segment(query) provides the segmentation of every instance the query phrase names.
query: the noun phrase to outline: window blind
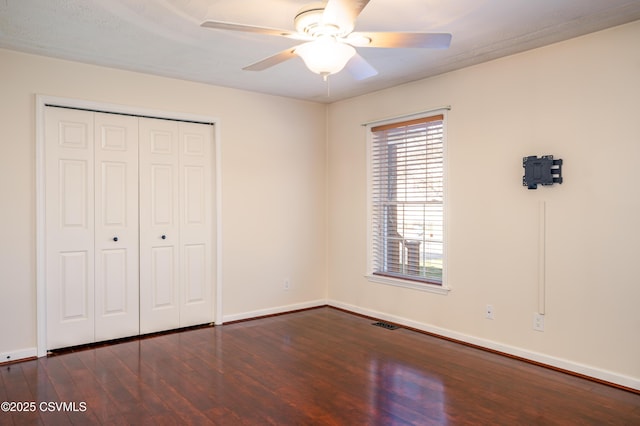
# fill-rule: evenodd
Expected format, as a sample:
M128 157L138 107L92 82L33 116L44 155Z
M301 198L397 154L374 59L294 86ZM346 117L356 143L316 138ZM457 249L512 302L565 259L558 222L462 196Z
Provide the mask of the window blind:
M372 237L372 265L374 274L413 280L442 285L444 221L443 203L444 199L444 164L443 151L444 115L436 115L428 117L372 127L371 167L372 175L371 185Z

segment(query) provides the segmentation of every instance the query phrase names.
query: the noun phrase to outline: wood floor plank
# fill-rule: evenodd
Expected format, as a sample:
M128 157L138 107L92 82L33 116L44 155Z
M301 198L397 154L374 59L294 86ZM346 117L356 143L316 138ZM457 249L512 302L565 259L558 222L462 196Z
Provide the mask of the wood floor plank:
M330 308L322 308L249 321L157 336L81 350L0 367L0 396L6 400L86 402L86 412L0 413L0 425L29 424L60 425L64 424L243 425L471 425L482 424L503 425L526 424L565 425L640 424L640 394L634 393L405 329L389 330L371 326L371 320Z

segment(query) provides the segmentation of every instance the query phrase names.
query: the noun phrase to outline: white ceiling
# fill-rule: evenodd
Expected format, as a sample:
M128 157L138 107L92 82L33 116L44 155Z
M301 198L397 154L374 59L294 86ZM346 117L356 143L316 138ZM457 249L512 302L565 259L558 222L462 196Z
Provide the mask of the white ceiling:
M259 72L241 70L245 66L299 43L288 38L202 28L199 24L208 19L293 30L293 16L310 0L0 0L0 47L93 64L320 102L332 102L442 73L640 19L640 0L371 0L357 20L355 31L396 31L445 32L454 35L448 50L358 48L358 52L378 70L378 76L358 81L345 71L329 77L329 88L321 77L308 71L299 57Z

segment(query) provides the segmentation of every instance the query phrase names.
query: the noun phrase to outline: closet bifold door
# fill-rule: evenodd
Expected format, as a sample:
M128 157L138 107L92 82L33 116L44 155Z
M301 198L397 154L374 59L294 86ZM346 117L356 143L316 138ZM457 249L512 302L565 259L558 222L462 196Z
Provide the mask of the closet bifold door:
M180 323L179 280L179 162L178 123L174 121L141 118L139 122L140 220L140 333L144 334L159 331L178 328Z
M196 325L213 322L213 267L214 262L213 235L214 214L213 209L213 126L204 124L189 123L179 122L180 170L180 255L181 259L180 282L180 327Z
M140 122L140 331L143 334L159 331L213 322L213 201L213 129L211 125L142 118Z
M110 114L103 114L64 108L47 107L45 114L46 238L47 350L139 334L138 268L138 131L136 118Z
M47 346L48 350L213 322L214 233L215 213L213 207L214 152L213 129L211 125L47 106L45 110L45 144L44 148L45 186L45 266Z
M46 301L47 321L47 350L87 343L94 341L94 176L93 112L47 107L45 111L45 210Z
M95 134L95 341L101 341L130 336L139 334L139 282L138 259L139 252L138 233L138 118L130 116L96 113L94 122Z

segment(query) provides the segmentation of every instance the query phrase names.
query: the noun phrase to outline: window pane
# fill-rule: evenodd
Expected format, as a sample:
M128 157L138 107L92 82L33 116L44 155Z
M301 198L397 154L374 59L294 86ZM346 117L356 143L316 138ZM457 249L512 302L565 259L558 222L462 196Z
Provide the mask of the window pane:
M373 248L373 273L388 275L442 284L443 254L443 116L421 122L400 123L397 127L390 124L373 130L372 163L372 178Z

